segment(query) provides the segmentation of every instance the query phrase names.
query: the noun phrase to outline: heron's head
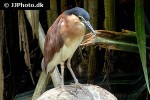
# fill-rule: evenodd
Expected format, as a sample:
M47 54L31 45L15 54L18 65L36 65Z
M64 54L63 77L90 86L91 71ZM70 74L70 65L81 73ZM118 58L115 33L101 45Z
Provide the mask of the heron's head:
M96 33L91 25L89 21L90 17L89 13L85 10L84 9L79 7L76 7L69 10L67 10L63 13L70 15L73 14L79 18L80 20L86 27L88 29L95 35L96 35Z

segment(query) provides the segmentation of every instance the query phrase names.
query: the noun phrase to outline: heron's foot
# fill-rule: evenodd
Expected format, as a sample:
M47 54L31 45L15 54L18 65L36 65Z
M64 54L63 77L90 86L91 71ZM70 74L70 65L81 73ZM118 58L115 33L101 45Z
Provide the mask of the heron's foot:
M77 91L71 87L62 85L60 87L61 91L60 94L57 96L61 95L61 93L66 92L67 92L78 98L75 91Z
M83 85L78 82L74 83L71 83L71 84L74 88L75 86L76 92L78 88L79 89L82 90L85 94L89 94L87 92L89 91L87 89L83 87Z

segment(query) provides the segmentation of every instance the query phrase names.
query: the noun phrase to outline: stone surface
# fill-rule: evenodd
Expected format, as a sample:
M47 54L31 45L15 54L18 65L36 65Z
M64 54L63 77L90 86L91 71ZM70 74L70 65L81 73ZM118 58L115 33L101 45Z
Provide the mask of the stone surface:
M43 93L37 100L117 100L117 98L112 94L106 90L100 87L95 85L84 84L80 86L76 85L67 85L65 86L65 90L62 90L60 87L51 89Z

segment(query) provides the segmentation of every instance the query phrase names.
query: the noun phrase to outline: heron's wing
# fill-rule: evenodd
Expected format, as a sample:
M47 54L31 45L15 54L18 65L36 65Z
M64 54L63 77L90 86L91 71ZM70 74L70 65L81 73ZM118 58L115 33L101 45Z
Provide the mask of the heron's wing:
M63 45L64 45L64 41L60 33L61 25L62 22L63 24L63 20L62 18L58 18L54 23L49 29L46 36L44 47L44 63L45 67L46 67L48 63L52 60L56 52L59 52Z

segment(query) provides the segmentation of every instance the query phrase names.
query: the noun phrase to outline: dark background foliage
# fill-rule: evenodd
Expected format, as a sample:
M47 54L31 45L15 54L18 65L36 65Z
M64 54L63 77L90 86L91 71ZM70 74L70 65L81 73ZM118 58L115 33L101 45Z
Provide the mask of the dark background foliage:
M105 62L104 58L105 54L105 49L103 48L95 47L96 51L96 70L93 74L91 79L89 83L97 84L108 90L112 93L117 97L126 100L129 94L136 90L135 88L141 88L137 81L141 76L144 80L140 59L138 53L129 52L121 51L115 51L113 55L109 54L111 58L109 62L111 67L109 69L105 72L103 67ZM4 45L4 68L3 66L4 72L4 83L5 81L4 90L5 88L4 94L5 100L13 99L16 95L35 89L35 85L33 84L29 74L29 70L26 65L24 59L24 52L19 50L19 44L18 21L18 10L4 10L5 16L5 22ZM115 7L116 15L116 31L120 31L124 29L135 31L134 27L134 0L116 0L116 9ZM31 61L32 67L33 77L36 83L37 83L41 70L41 61L43 56L40 49L38 45L37 38L33 39L32 32L30 25L26 18L25 19L28 33L29 47ZM81 83L87 83L88 79L87 78L87 70L86 66L82 66L81 70L79 69L79 65L81 62L83 56L84 60L88 63L89 49L83 49L79 48L74 55L72 62L72 66L78 78ZM97 29L104 29L104 0L99 0L98 5L99 5L98 12L98 25ZM46 33L48 29L46 11L44 10L40 10L40 21L45 32ZM78 6L83 7L83 0L66 0L66 8L69 9L75 7L77 2ZM150 7L148 0L144 0L145 14L149 22ZM65 68L65 80L73 82L68 70ZM139 100L143 100L147 94L146 88L139 96ZM57 0L58 15L62 14L60 6L61 0ZM139 81L140 84L144 84L145 81L141 80L143 81ZM145 34L150 34L148 28ZM107 71L109 74L105 78ZM81 55L81 49L82 50L82 57ZM112 70L109 72L108 70ZM148 64L149 66L149 61Z

